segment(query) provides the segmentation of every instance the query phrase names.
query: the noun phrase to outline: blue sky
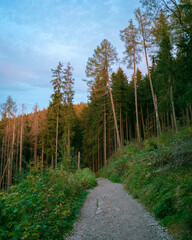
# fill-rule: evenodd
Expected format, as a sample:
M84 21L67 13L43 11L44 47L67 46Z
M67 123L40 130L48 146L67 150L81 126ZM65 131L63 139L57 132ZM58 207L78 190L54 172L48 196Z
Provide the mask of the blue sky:
M60 61L65 64L69 61L74 68L73 75L75 82L75 92L74 103L87 102L87 95L88 95L86 83L81 80L86 78L85 73L85 69L88 58L92 56L94 50L101 42L105 38L110 41L117 51L121 59L123 56L124 46L119 37L119 31L127 27L130 19L134 17L133 11L140 6L139 0L0 0L0 27L1 31L0 38L0 103L4 103L10 94L17 103L19 111L24 102L27 112L32 111L35 104L37 103L40 110L47 107L53 90L50 82L52 78L52 74L51 69L55 69ZM144 64L139 68L144 71ZM129 77L132 73L126 70Z

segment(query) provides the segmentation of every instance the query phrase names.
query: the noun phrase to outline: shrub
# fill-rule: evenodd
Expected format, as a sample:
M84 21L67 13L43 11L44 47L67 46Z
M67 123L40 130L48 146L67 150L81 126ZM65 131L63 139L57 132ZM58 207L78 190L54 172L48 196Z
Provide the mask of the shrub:
M85 189L95 185L96 184L96 180L92 172L87 169L83 170L79 170L74 174L66 172L61 169L56 169L54 170L50 169L40 174L35 171L28 176L23 182L16 186L11 187L10 193L2 192L0 194L0 239L4 240L11 239L27 239L31 240L40 239L63 239L63 235L70 230L80 208L87 193L86 193Z

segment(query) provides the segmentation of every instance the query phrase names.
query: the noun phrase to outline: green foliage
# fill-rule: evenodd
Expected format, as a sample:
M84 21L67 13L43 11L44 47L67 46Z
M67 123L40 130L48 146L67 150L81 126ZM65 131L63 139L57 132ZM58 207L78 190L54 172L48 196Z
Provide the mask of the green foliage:
M34 170L28 175L27 179L18 185L11 187L10 193L4 192L0 192L0 239L19 239L63 239L63 237L68 231L72 229L72 225L87 193L85 190L96 185L96 180L94 174L87 169L79 170L74 174L64 171L61 167L54 170L50 169L43 173L39 173Z
M192 235L192 216L191 212L192 200L192 163L191 158L192 140L192 128L188 127L178 132L177 134L173 135L173 133L168 134L164 134L159 138L154 138L148 139L140 144L136 143L130 143L121 150L117 155L112 157L108 166L100 170L100 176L108 178L113 181L123 183L128 191L136 198L137 198L145 205L147 209L153 212L157 218L159 218L161 224L169 228L170 231L176 239L190 240Z

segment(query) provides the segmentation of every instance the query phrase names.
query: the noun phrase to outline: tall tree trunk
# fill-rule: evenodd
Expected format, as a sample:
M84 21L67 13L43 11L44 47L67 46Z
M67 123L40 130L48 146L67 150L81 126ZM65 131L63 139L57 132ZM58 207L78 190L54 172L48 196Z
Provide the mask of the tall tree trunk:
M145 133L145 127L144 123L143 110L141 105L140 104L141 113L141 117L143 130L143 134L144 140L146 138Z
M54 156L52 154L51 161L51 166L53 170L54 168Z
M95 174L95 162L94 155L93 153L92 162L92 169Z
M107 165L106 152L106 114L105 103L104 106L104 147L103 145L104 149L104 165Z
M173 117L174 126L176 133L178 131L176 119L175 109L174 105L173 96L173 89L171 84L170 89L170 97L172 109L172 113ZM170 80L169 81L170 83Z
M16 161L15 172L17 175L18 169L18 162L19 148L19 144L20 130L18 126L17 131L17 138L16 151Z
M99 137L99 131L98 134L98 172L100 168L100 150Z
M16 115L16 111L15 109L13 124L12 140L11 148L11 152L10 156L8 160L8 183L7 188L9 189L11 185L12 181L12 173L13 159L14 151L15 135L15 121Z
M157 98L155 98L155 94L154 93L152 81L151 76L150 69L149 71L148 57L146 48L145 37L144 32L143 23L141 20L141 28L143 41L143 45L144 49L146 62L148 74L149 79L150 83L151 90L152 96L154 107L156 119L157 131L157 135L158 137L161 133L161 128L160 124L158 111Z
M20 139L20 155L19 168L19 172L21 172L22 165L22 161L23 147L23 107L22 105L22 109L21 124Z
M80 166L80 150L78 153L78 169L82 168Z
M122 115L122 111L120 106L120 130L121 142L121 146L124 146L124 132L123 128Z
M35 168L37 168L37 136L35 136L34 149L34 160Z
M189 106L190 118L190 122L192 122L192 109L190 104Z
M129 122L129 132L130 142L132 139L132 133L131 122Z
M4 175L3 174L3 166L4 160L3 162L4 156L4 136L2 142L2 146L1 159L1 172L0 176ZM0 190L1 188L1 183L0 185Z
M46 153L46 169L48 169L49 161L49 159Z
M38 116L37 107L37 103L35 106L34 119L33 128L34 144L34 160L35 168L37 168L37 150L38 134Z
M117 144L116 137L115 128L114 131L114 147L116 153L117 151Z
M135 102L136 118L136 127L137 137L140 142L140 135L139 126L138 113L137 98L137 93L136 78L136 66L135 51L135 45L134 47L133 57L134 59L134 76L133 74L134 80L134 84L135 98Z
M111 156L111 134L110 130L111 132L110 127L110 123L109 121L108 134L108 142L109 140L108 145L109 149L108 147L109 151L109 156Z
M126 139L128 143L128 127L127 114L126 115Z
M44 141L42 144L42 148L41 161L41 169L43 172L44 164Z
M21 122L20 137L20 161L19 168L19 172L21 172L22 166L22 158L23 144L23 121L24 109L24 105L22 105L22 111Z
M169 126L169 112L167 112L167 126L169 129L170 124Z
M68 126L68 149L70 155L70 128Z
M188 105L186 105L186 122L189 127L190 123L190 117L189 114L190 116L189 112Z
M70 97L70 85L69 72L68 73L68 146L69 156L70 154L70 133L69 118L69 113L70 101L69 103Z
M59 118L59 114L57 111L57 116L56 129L56 144L55 157L55 169L57 166L57 160L58 146L58 132Z
M117 138L118 147L120 148L121 146L119 132L117 122L115 110L113 99L112 93L110 85L109 74L107 70L108 85L108 87L110 95L111 102L113 114L115 126Z

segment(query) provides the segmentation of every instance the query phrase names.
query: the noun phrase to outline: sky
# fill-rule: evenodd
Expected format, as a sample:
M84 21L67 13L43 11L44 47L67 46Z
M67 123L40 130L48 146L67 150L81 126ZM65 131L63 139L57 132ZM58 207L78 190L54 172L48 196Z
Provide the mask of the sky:
M134 12L136 8L140 7L139 0L0 0L0 27L1 31L0 38L0 104L5 103L9 95L16 101L19 112L23 103L24 103L27 112L31 112L37 102L39 109L47 108L51 99L50 97L53 92L52 86L50 82L52 78L52 73L51 69L56 69L59 61L66 65L69 61L73 68L73 78L75 79L74 90L75 90L74 103L87 102L88 93L86 83L83 79L86 79L85 70L88 58L92 56L95 48L105 39L109 40L116 49L118 53L119 58L123 59L124 45L119 36L120 31L127 27L131 18L135 21ZM123 63L118 63L114 68L121 66L130 77L132 72L127 70ZM145 72L145 66L141 63L140 70Z

